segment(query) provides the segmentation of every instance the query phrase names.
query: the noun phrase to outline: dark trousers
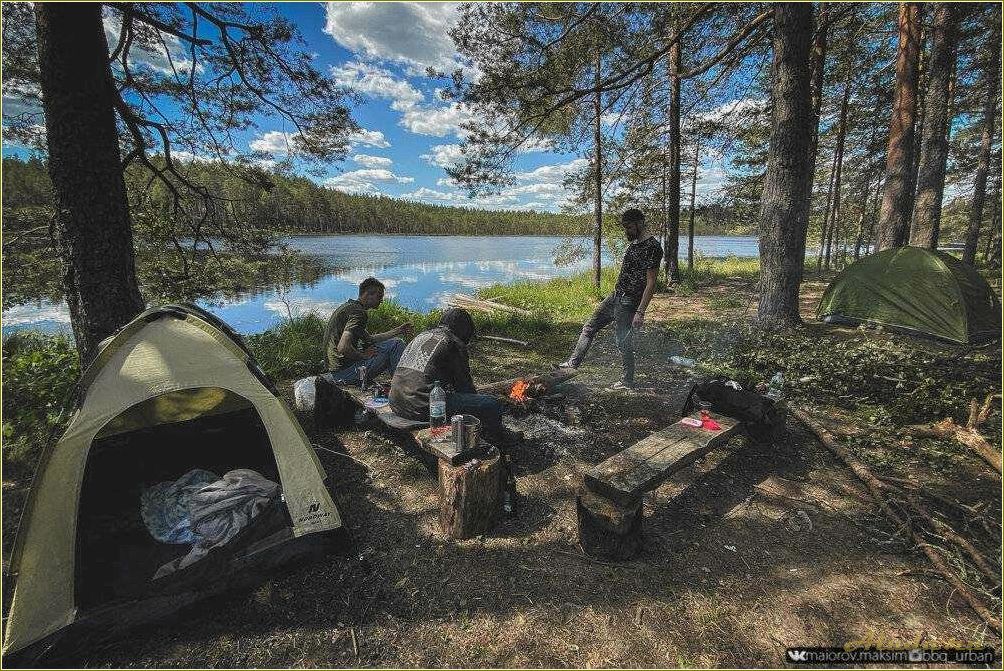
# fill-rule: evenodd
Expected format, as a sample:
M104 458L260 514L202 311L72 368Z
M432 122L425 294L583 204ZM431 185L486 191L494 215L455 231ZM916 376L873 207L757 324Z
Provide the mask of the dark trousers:
M448 393L446 407L447 420L455 414L469 414L478 418L482 423L482 430L486 438L490 440L497 440L506 433L502 423L502 416L504 408L503 402L496 396L486 394L466 393Z
M622 356L623 366L623 380L628 383L633 383L635 368L632 321L638 308L638 302L632 298L628 298L617 294L612 294L600 303L589 320L585 323L569 361L574 367L578 367L584 359L597 333L611 323L615 323L615 339Z

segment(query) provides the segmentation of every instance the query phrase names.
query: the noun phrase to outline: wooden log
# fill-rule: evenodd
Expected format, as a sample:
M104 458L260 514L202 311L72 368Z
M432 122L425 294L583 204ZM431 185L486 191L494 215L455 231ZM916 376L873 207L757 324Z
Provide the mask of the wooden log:
M618 560L630 559L639 554L642 548L642 502L640 498L625 505L620 504L581 487L577 499L577 513L580 545L586 554L601 559Z
M489 531L497 525L501 516L502 498L502 470L499 450L492 448L483 459L477 459L455 466L444 460L439 461L440 526L446 537L457 539L469 538Z
M536 387L538 391L537 395L543 395L556 386L562 384L575 377L579 372L573 369L565 368L521 378L514 378L484 385L478 387L478 393L503 395L508 396L514 384L521 379L528 382L532 388Z

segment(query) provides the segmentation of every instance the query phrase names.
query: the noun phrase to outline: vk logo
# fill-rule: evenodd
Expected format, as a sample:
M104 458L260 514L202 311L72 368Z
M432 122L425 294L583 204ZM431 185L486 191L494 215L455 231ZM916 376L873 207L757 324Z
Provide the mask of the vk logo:
M790 661L795 662L808 662L808 651L802 650L788 650L787 653Z

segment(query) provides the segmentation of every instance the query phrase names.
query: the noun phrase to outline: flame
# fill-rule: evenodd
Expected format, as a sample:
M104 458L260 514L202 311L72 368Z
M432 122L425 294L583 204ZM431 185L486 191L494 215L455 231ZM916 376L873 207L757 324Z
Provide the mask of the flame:
M509 398L514 401L522 403L528 401L527 392L529 390L530 384L526 380L520 379L513 386L509 395Z

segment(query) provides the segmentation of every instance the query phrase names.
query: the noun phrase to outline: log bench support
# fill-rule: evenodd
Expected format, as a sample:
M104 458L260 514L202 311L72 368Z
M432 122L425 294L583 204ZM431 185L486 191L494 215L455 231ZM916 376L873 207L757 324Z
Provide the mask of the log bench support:
M580 544L585 552L599 558L615 560L629 559L641 552L643 535L642 500L645 493L654 489L669 477L727 442L730 437L742 429L742 424L733 419L719 415L715 418L722 428L716 432L678 422L651 435L585 472L577 501Z

